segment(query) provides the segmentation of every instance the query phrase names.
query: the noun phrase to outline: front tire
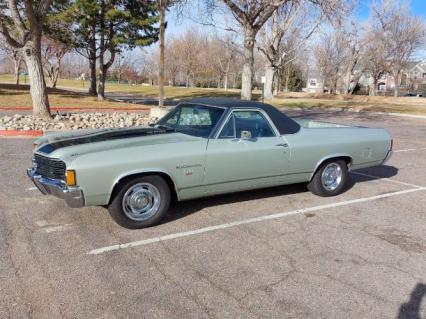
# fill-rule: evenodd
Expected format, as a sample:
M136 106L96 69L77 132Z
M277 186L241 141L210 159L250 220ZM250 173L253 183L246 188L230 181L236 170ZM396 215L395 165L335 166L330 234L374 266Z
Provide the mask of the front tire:
M167 212L171 201L171 196L170 189L167 183L162 177L155 175L151 175L132 178L126 181L122 185L118 185L119 189L109 205L108 209L111 216L117 223L123 227L130 229L137 229L149 227L157 224L163 219Z
M348 174L348 168L346 162L343 160L330 160L323 163L320 167L315 173L312 179L308 184L308 189L314 194L322 197L326 197L335 196L343 192L345 188L347 180Z

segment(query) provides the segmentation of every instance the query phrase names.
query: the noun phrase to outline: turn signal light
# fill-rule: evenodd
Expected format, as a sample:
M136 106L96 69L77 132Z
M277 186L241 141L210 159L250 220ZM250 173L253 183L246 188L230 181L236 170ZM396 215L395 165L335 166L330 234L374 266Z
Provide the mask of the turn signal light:
M75 186L76 184L76 175L74 170L67 170L66 173L66 184L69 186Z

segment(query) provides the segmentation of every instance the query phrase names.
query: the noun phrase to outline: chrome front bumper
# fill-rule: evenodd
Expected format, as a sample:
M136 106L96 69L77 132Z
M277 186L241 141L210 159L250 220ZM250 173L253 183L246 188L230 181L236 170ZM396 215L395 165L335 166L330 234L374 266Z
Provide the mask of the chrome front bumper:
M37 175L33 169L29 168L27 172L28 177L32 180L37 188L45 195L53 195L59 198L64 199L68 206L73 208L84 207L84 197L83 193L81 189L77 187L70 187L66 185L64 181L55 179L46 178L40 175Z

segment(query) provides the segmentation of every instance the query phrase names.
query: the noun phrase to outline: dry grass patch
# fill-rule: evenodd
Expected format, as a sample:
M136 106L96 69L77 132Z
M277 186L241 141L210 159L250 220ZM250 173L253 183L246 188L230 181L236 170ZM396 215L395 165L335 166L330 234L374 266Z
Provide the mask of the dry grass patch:
M76 92L60 89L48 89L50 104L52 108L78 108L91 109L106 108L104 109L113 108L133 108L137 109L146 106L128 103L116 102L107 100L105 101L98 101L97 98L82 92ZM13 108L25 108L32 107L31 98L29 92L29 86L27 85L0 84L0 109Z
M416 114L426 114L426 98L410 97L391 97L377 96L373 97L367 96L359 96L355 95L351 96L335 95L324 94L302 93L295 93L282 94L277 98L269 100L268 102L277 107L298 108L308 109L317 108L341 108L349 110L383 112L390 112Z

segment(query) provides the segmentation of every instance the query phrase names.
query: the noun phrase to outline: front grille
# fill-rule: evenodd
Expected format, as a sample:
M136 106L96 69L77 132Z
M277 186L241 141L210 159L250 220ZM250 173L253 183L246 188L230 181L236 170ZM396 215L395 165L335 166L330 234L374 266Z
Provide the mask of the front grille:
M55 179L59 179L64 180L65 176L66 167L64 162L60 160L46 157L36 154L35 153L34 159L37 166L36 169L36 173L44 177Z

